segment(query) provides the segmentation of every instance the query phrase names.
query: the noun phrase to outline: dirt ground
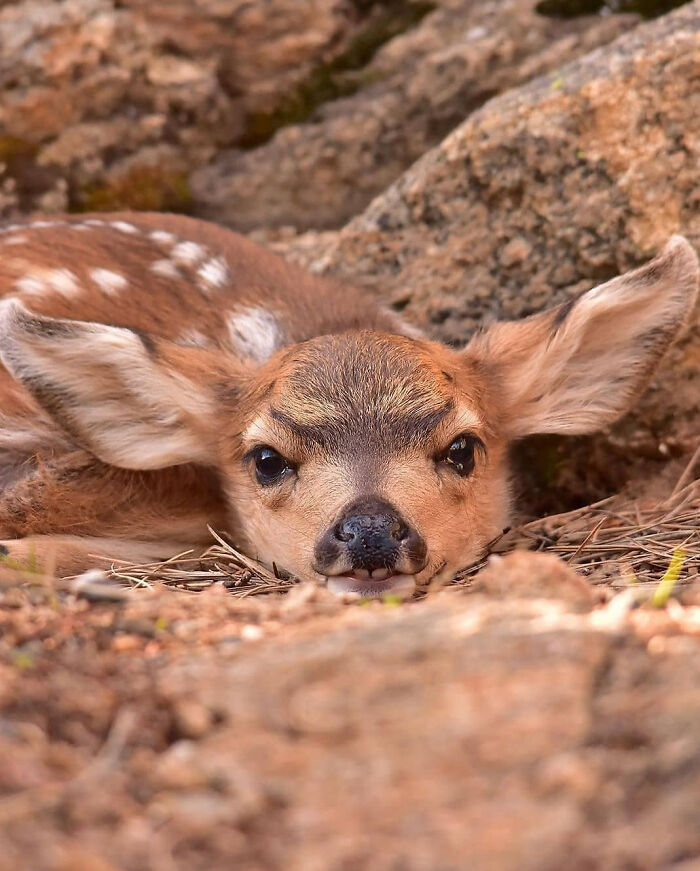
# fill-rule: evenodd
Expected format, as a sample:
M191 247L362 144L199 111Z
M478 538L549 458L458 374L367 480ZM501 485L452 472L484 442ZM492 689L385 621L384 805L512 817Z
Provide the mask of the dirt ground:
M0 606L0 871L217 871L277 869L288 871L419 871L573 869L697 871L700 861L700 584L686 583L665 607L637 606L632 595L590 585L552 555L520 552L495 560L470 588L452 587L413 603L343 602L307 585L282 594L235 599L221 584L197 594L155 584L150 590L111 586L79 595L49 582L4 586Z

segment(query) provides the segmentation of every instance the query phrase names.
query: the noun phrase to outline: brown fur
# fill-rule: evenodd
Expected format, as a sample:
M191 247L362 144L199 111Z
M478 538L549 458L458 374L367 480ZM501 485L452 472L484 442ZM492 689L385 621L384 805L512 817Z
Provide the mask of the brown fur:
M0 232L0 294L11 299L0 319L0 397L0 536L15 559L30 551L65 575L94 564L94 555L151 559L207 543L206 524L227 529L248 553L304 577L319 578L313 555L316 542L351 501L371 495L392 504L427 543L427 558L420 567L404 556L396 569L425 581L445 566L451 571L475 559L508 519L509 501L506 449L510 439L536 431L585 432L622 414L687 317L698 284L694 256L687 243L675 240L653 264L592 291L564 309L539 315L518 324L498 324L459 353L419 337L366 294L301 272L228 230L178 216L140 215L76 216ZM249 456L257 445L271 445L297 469L272 487L259 486ZM461 478L442 458L451 441L466 432L481 444L472 474ZM105 285L95 278L94 270L109 270ZM339 556L336 571L349 570ZM163 230L174 238L150 236Z

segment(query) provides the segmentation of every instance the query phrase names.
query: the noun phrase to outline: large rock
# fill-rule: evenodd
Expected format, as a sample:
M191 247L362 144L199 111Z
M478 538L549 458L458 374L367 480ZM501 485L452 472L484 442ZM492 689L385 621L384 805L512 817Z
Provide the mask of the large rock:
M224 154L192 176L192 189L197 213L243 230L285 224L303 228L337 227L355 215L417 159L487 99L609 41L636 23L635 16L590 17L567 21L549 19L535 13L535 0L498 0L487 5L466 0L438 0L437 8L417 26L387 43L366 67L345 77L350 85L360 88L355 95L323 104L308 123L289 125L280 130L268 144L250 151L236 150Z
M463 345L475 328L494 319L520 317L566 299L649 258L672 233L682 232L700 249L700 4L697 0L672 14L643 26L579 60L485 104L341 231L280 246L316 271L330 273L374 290L408 318L444 340ZM583 440L576 472L578 495L584 499L621 486L637 458L657 460L692 449L700 432L700 328L696 317L691 331L672 354L635 412L614 430L601 454L599 441ZM551 443L535 454L543 460L541 485L551 485L562 448ZM598 481L582 491L581 483L590 474Z

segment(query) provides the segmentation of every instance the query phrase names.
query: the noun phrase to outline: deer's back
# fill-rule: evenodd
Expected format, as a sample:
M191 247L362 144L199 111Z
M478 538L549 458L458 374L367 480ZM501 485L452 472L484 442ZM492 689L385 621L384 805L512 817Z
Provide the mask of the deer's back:
M389 328L393 326L368 295L358 292L349 294L332 282L317 278L287 263L232 231L198 220L181 216L150 213L70 216L13 224L0 228L0 297L17 296L33 311L52 316L124 326L184 344L221 345L245 356L258 356L267 351L259 334L273 335L277 346L344 329L368 327Z

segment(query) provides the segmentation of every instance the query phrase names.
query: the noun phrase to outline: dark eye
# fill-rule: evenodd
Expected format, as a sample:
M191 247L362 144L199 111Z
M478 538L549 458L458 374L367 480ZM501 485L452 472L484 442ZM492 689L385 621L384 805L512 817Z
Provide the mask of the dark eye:
M466 435L461 435L454 440L440 458L445 463L458 474L463 477L467 476L473 471L475 463L475 452L477 448L481 446L480 440L474 436Z
M273 484L280 480L284 475L293 470L293 467L282 455L272 448L267 446L259 446L252 451L251 454L255 467L256 478L261 485L268 485Z

